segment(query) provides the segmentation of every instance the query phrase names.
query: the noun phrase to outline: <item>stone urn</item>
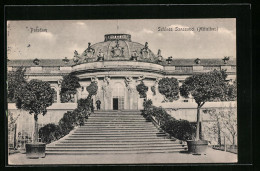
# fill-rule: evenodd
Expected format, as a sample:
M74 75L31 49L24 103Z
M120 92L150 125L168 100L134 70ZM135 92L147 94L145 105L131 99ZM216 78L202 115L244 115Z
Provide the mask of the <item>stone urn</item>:
M188 148L188 152L194 154L205 154L208 146L208 141L204 140L188 140L187 142Z
M29 158L35 158L33 159L44 158L45 156L45 154L46 144L44 143L37 142L39 143L34 143L26 144L26 157Z

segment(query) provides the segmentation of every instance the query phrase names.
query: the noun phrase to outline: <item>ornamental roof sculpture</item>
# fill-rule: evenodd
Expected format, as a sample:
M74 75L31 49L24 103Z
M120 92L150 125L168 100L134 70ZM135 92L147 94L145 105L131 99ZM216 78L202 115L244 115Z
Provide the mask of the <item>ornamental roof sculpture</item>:
M149 59L149 61L154 61L156 57L152 51L148 48L148 42L145 43L145 45L139 44L141 43L133 42L131 39L131 35L127 34L107 34L106 33L104 42L100 42L92 45L89 43L87 49L83 51L83 52L80 56L79 63L89 62L93 62L97 60L99 56L99 51L101 50L104 54L104 61L111 61L118 60L116 61L133 60L132 56L135 55L137 56L133 57L138 60L138 61L144 59ZM139 52L142 58L135 58L139 56ZM82 60L86 57L86 61ZM135 53L132 52L137 52Z

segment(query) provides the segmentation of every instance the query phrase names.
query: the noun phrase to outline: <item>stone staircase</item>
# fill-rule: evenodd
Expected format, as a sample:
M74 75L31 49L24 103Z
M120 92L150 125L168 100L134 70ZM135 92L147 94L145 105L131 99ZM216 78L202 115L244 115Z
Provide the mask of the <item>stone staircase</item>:
M85 123L84 126L79 127L74 130L68 135L57 141L46 146L46 154L50 155L51 154L77 154L81 155L86 154L108 154L153 153L171 153L183 151L187 151L187 146L179 143L179 141L175 141L167 138L166 137L165 133L161 132L154 126L152 122L147 122L143 116L142 116L140 111L98 111L91 115Z

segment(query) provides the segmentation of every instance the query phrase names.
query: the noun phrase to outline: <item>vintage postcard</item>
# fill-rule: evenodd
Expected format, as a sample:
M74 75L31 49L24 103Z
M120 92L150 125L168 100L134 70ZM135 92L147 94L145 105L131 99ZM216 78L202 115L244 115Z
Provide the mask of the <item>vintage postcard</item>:
M151 164L202 163L237 163L237 109L236 18L218 18L202 19L124 19L102 20L7 20L7 39L8 129L8 165L79 164Z

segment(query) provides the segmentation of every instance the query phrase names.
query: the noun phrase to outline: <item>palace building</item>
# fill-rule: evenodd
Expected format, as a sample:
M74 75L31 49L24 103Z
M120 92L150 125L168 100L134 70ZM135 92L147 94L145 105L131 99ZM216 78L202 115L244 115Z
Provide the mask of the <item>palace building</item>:
M180 97L179 101L165 102L164 96L159 93L158 88L158 82L161 78L168 77L175 77L181 85L185 78L195 73L210 72L208 71L226 69L228 76L226 81L234 81L236 78L236 63L235 59L222 59L223 57L216 59L193 58L187 59L181 59L181 57L175 57L173 53L171 57L162 57L161 51L167 51L167 49L160 49L156 52L152 52L149 48L149 42L142 43L134 42L129 34L108 34L104 36L104 41L97 43L90 43L83 52L74 51L74 57L59 59L38 59L12 60L8 61L8 71L15 71L18 67L22 66L26 68L26 76L28 80L37 79L48 81L56 92L55 101L53 105L49 107L46 116L39 118L39 123L43 125L49 123L57 123L66 111L73 110L77 107L77 100L87 97L88 93L86 87L92 82L96 82L98 86L98 92L93 101L101 100L101 110L142 110L143 100L136 90L136 86L142 81L148 87L147 98L152 100L154 105L163 107L177 119L185 119L194 122L196 117L196 104L193 99L187 99ZM77 89L77 93L71 101L66 103L61 103L59 92L60 92L60 84L64 75L71 73L72 71L80 80L81 87ZM17 126L18 131L28 131L29 127L25 124L32 122L31 116L24 111L16 109L14 103L8 103L8 110L13 113L20 114ZM205 104L205 108L213 107L218 108L228 107L231 102L209 102ZM205 116L204 120L208 119Z

